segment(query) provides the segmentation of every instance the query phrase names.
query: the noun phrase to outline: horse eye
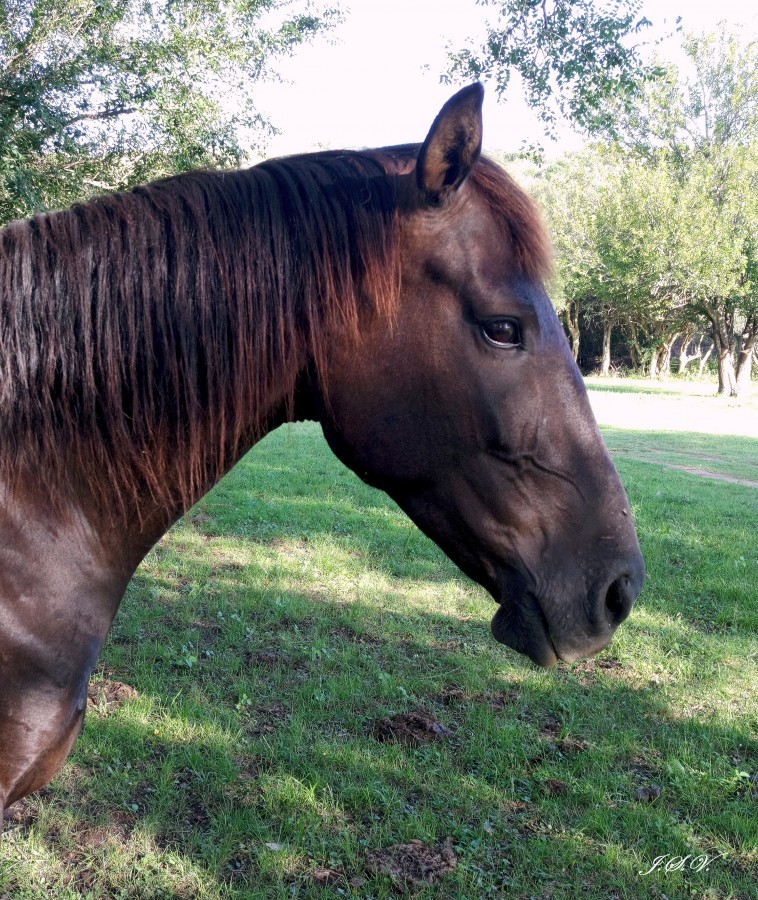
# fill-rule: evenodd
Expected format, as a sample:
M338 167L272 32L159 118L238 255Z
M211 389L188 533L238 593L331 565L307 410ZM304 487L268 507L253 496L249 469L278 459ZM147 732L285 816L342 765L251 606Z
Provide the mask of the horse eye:
M497 346L509 348L520 346L521 342L521 336L518 322L510 319L502 319L483 323L481 327L483 335L488 342Z

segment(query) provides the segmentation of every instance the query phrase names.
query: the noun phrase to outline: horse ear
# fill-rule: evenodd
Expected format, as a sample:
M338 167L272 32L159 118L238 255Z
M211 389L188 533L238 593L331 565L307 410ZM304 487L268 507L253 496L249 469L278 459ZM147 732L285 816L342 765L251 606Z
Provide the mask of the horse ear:
M449 195L460 187L479 157L482 143L482 107L484 92L482 84L475 83L459 91L445 104L435 120L419 152L416 169L417 183L425 198L432 205L440 204Z

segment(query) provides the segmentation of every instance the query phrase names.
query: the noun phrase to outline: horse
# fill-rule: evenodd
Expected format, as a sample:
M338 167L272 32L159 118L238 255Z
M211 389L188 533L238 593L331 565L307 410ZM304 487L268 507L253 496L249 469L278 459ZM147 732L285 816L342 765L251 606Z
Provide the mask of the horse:
M468 576L486 588L497 603L491 627L494 638L546 667L599 652L628 614L643 585L644 566L626 495L597 428L581 378L545 288L551 265L550 245L538 211L509 175L481 153L483 88L477 84L461 89L441 108L422 145L308 154L264 162L246 170L187 173L10 224L0 231L0 810L44 785L60 770L83 724L89 677L131 576L164 532L264 435L285 422L317 420L332 451L363 480L386 493Z

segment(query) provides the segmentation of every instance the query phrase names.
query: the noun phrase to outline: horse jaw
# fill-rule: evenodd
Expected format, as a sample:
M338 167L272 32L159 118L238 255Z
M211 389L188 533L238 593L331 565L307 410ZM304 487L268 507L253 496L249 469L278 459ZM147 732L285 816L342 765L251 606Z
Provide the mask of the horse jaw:
M491 621L491 630L494 638L499 642L527 656L536 664L544 668L551 668L560 659L550 637L547 622L536 601L527 615L520 607L514 607L509 604L501 603Z

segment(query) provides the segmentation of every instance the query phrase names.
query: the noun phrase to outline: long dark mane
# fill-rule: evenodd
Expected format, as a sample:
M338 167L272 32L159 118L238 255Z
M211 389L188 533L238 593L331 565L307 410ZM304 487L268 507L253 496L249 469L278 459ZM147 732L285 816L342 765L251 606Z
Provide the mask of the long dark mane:
M417 147L393 151L322 153L271 161L241 172L195 172L8 226L0 234L0 477L11 478L24 469L34 470L52 494L75 472L94 487L107 478L121 499L147 490L157 502L189 504L217 480L251 441L273 398L291 402L298 373L309 359L320 378L325 376L329 336L339 329L359 340L359 324L365 315L391 316L398 295L399 235L395 177L412 163ZM505 223L525 272L542 276L547 268L546 241L533 206L502 170L482 160L472 178Z

